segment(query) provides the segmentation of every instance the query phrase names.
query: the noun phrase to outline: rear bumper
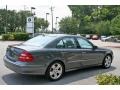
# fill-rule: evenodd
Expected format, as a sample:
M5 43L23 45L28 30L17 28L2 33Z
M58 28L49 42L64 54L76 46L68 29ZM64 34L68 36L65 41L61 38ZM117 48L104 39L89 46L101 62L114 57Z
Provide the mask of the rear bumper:
M5 66L13 71L17 72L15 73L26 74L30 74L33 75L31 74L36 75L38 74L39 75L45 75L45 74L47 67L43 65L26 65L25 62L20 62L18 61L14 62L10 60L5 56L4 58L4 62Z

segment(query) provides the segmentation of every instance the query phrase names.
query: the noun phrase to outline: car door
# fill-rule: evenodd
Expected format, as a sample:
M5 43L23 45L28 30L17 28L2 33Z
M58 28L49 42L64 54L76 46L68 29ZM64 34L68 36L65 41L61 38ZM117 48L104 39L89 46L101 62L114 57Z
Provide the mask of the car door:
M77 50L77 45L75 40L74 37L66 37L64 38L58 42L57 47L57 49L58 47L60 52L61 52L64 59L66 63L66 67L67 69L71 69L75 68L80 67L80 63L77 62L79 62L79 58L81 54L77 52L79 52L78 48Z
M80 57L80 61L83 66L91 65L98 64L99 63L100 53L95 49L93 49L93 45L87 40L83 38L76 38L78 42L78 43L80 46L79 51L80 51L82 56Z

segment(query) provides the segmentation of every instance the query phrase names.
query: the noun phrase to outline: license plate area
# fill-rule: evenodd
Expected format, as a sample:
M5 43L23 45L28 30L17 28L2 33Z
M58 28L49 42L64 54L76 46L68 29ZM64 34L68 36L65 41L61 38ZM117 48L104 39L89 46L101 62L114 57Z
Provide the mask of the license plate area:
M13 48L9 48L8 50L7 48L7 56L10 60L15 62L16 61L18 60L18 57Z

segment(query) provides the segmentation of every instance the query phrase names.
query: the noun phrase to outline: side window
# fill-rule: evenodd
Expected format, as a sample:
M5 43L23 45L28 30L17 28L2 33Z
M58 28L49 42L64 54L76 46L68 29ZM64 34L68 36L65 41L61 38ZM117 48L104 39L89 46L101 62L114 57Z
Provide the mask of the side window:
M64 48L64 45L63 40L60 40L57 45L56 47L59 48Z
M74 39L75 38L65 38L64 37L63 42L65 46L65 48L76 48L76 43Z
M81 48L84 48L89 49L93 48L91 44L86 40L81 38L77 38L79 44Z

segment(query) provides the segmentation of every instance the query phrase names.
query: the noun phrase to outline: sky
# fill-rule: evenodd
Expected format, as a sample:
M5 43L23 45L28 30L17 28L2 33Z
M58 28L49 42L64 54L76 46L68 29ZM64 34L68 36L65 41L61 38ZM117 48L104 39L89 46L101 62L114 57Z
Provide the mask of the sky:
M53 11L54 21L54 27L55 29L55 25L56 17L60 17L56 20L59 22L62 18L69 16L71 16L71 12L67 5L66 5L64 1L62 4L56 3L58 4L54 3L58 0L51 0L53 1L49 0L0 0L0 8L5 8L5 5L9 6L8 7L8 9L13 10L18 10L16 11L23 10L30 10L31 7L35 7L36 9L34 11L37 17L40 17L46 19L46 13L50 13L47 17L48 20L50 24L49 27L50 30L51 28L51 14L50 7L52 6L54 7Z

